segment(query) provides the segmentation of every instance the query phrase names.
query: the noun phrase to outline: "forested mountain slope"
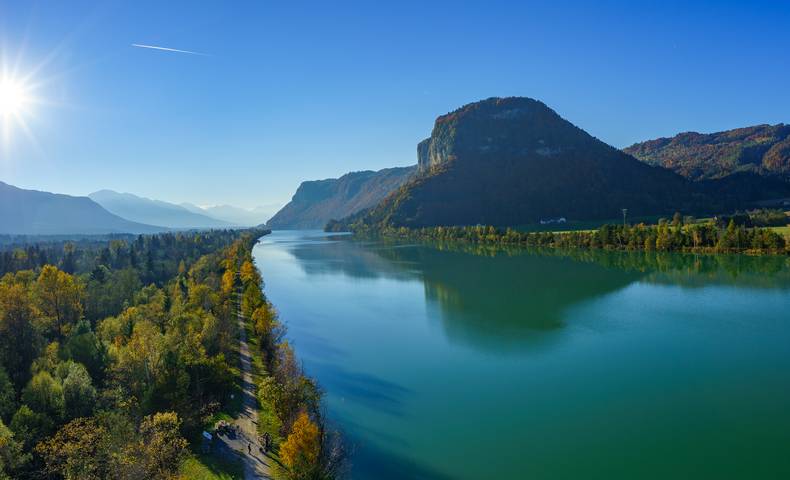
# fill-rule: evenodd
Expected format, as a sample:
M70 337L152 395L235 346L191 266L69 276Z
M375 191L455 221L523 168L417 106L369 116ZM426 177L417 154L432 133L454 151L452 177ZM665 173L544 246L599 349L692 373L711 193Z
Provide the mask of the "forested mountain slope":
M417 167L399 167L385 169L378 171L365 171L348 173L339 178L304 182L300 185L291 201L267 222L267 227L275 229L298 229L321 228L331 219L339 219L373 206L404 183L415 171Z
M749 172L765 176L777 175L790 180L790 125L779 124L775 125L760 125L707 134L692 132L681 133L671 138L661 138L638 143L628 147L624 151L649 164L668 168L692 180L720 178L735 173Z
M595 138L561 117L543 103L532 98L489 98L467 105L436 120L431 136L418 145L418 175L365 214L360 214L341 223L341 228L352 223L415 227L442 225L472 225L479 224L505 226L535 223L542 219L561 217L576 220L612 219L621 215L621 209L627 208L632 216L667 214L677 211L692 213L728 210L769 195L790 194L790 187L772 182L766 190L760 178L749 177L750 189L741 189L729 182L693 182L665 168L649 165Z

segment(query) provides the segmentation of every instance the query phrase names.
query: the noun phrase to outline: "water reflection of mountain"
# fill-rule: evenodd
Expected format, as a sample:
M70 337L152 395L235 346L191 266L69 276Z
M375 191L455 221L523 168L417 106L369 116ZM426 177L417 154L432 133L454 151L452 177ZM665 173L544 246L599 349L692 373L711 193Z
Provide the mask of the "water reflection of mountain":
M713 255L705 254L689 254L646 252L611 252L596 250L543 250L539 254L568 257L581 262L594 263L611 268L642 272L646 274L644 281L654 283L694 288L714 286L729 286L743 288L781 289L790 289L790 257L782 256Z
M461 244L410 244L369 241L362 242L348 238L324 237L320 241L297 243L289 250L308 274L342 274L358 278L382 278L422 281L429 306L436 306L443 328L450 339L486 349L502 350L505 344L517 348L526 344L547 342L547 333L561 328L565 312L571 307L621 289L637 280L691 288L715 285L756 288L790 288L790 260L785 257L752 257L728 255L689 255L648 252L616 252L581 250L530 250Z
M548 341L547 332L562 327L563 312L574 305L617 290L642 277L643 273L604 268L596 264L540 255L495 255L491 257L438 249L423 245L385 245L378 243L362 244L346 239L327 242L323 245L311 244L297 245L290 249L307 273L339 273L360 278L379 277L422 280L429 306L436 306L444 329L449 338L468 344L501 351L504 345L518 346L527 343Z
M598 265L576 262L570 259L526 254L485 256L422 247L382 251L386 255L420 266L426 296L430 303L438 306L444 329L450 339L486 349L501 351L509 346L515 348L528 344L541 344L552 339L548 332L562 328L565 312L571 307L621 289L640 278L642 273L602 268Z
M383 278L401 280L414 279L419 274L412 270L410 265L400 263L380 254L383 247L389 249L373 242L362 242L354 241L349 238L334 236L325 236L309 242L298 242L288 251L295 256L304 272L309 275L330 274L341 274L354 278L368 279Z

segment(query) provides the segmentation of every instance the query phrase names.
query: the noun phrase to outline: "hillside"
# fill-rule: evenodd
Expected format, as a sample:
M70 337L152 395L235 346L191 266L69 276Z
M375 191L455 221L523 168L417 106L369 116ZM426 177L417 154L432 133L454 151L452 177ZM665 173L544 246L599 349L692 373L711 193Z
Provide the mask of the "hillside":
M110 212L124 218L137 222L155 225L160 225L177 229L206 228L226 228L232 224L206 215L193 212L181 206L161 201L141 197L128 193L120 193L110 190L102 190L89 194L90 198Z
M278 212L268 221L267 226L273 229L299 229L322 228L330 219L339 219L375 205L390 193L402 185L415 171L417 167L399 167L385 169L378 171L365 171L348 173L339 178L304 182L299 186L291 201Z
M0 182L0 234L39 235L130 233L150 233L166 230L165 228L133 222L120 217L109 212L88 197L78 197L39 191L22 189Z
M779 124L777 125L761 125L708 134L692 132L682 133L670 138L661 138L631 145L624 151L649 164L668 168L691 180L713 179L724 177L731 174L747 172L767 176L776 175L790 180L790 125Z
M418 175L368 212L342 222L346 224L357 222L368 226L383 225L416 227L442 225L520 225L557 217L578 220L610 219L620 217L622 208L627 208L631 216L670 214L675 211L690 213L725 210L761 198L765 192L752 188L742 192L716 182L694 183L667 169L646 164L600 141L561 117L543 103L529 98L491 98L461 108L437 119L430 138L418 144ZM777 193L790 192L790 188L779 185Z

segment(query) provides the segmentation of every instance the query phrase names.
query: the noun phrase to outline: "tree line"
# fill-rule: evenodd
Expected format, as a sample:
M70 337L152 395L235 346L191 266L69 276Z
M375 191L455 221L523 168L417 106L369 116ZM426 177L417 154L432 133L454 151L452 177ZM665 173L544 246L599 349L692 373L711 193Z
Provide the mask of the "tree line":
M234 277L241 281L241 313L249 322L254 338L254 350L259 356L264 369L257 391L260 408L258 433L269 435L279 452L282 468L275 467L276 477L296 480L301 479L329 479L339 477L346 464L347 453L339 433L329 427L321 408L322 391L313 379L306 374L292 347L285 338L287 328L280 321L276 309L263 293L263 280L253 263L250 246L240 251L238 272L227 269L222 284L230 285Z
M464 241L478 244L511 245L534 247L606 249L613 250L641 250L665 252L707 252L724 253L783 254L790 253L787 239L772 229L739 225L731 217L723 227L714 220L700 223L676 214L672 220L661 219L657 225L635 224L606 224L595 230L552 232L522 232L512 228L503 229L491 226L442 226L412 229L389 227L379 230L356 230L357 234L381 234L389 236L446 241Z
M330 472L323 449L324 426L320 412L320 390L301 370L293 351L281 337L284 331L259 289L263 281L251 261L252 246L265 231L216 231L141 236L100 242L52 242L4 249L0 284L0 478L44 479L176 479L181 463L189 456L188 439L196 438L239 385L235 288L244 285L242 308L258 322L265 311L268 316L255 331L268 341L269 390L284 393L275 401L282 418L279 433L286 439L280 446L285 476L308 479L299 472Z

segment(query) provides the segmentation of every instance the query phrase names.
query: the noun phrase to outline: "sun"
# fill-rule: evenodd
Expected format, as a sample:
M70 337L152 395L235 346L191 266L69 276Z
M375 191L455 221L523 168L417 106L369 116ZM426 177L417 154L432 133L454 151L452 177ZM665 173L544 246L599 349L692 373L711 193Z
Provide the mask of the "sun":
M0 115L5 117L21 115L29 101L28 90L23 83L14 80L9 78L0 78Z

